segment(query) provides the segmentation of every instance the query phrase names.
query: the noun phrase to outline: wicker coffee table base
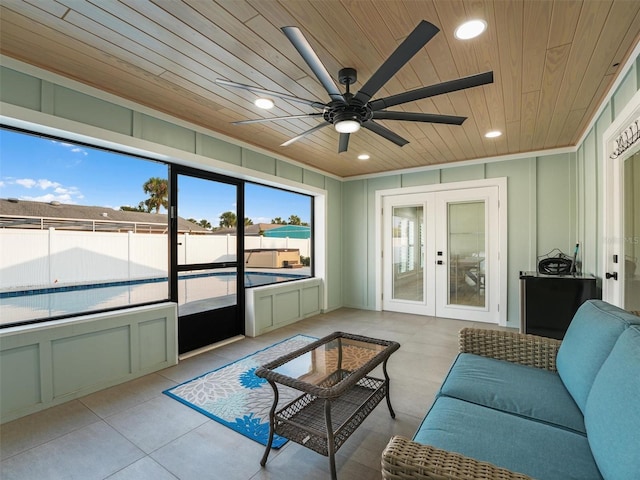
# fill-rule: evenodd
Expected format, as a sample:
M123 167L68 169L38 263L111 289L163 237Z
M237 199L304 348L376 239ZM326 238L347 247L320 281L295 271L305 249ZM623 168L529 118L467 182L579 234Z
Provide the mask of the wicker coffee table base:
M389 395L389 379L384 361L383 366L384 380L367 376L358 381L354 386L336 398L321 398L305 393L278 411L275 411L278 401L278 390L276 382L269 380L274 392L274 401L270 415L270 434L268 443L260 465L265 466L271 447L274 433L287 438L316 452L329 457L332 480L337 480L335 453L378 404L385 398L391 417L395 419L395 414L391 405Z

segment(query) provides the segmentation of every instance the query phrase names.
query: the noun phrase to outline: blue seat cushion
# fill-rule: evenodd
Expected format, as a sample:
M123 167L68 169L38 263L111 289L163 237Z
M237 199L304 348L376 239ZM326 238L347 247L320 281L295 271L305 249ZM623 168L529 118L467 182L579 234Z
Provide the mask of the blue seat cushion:
M597 375L587 401L585 416L585 423L593 455L604 477L609 480L640 480L640 327L631 327L622 334Z
M585 430L582 413L565 387L557 373L504 361L484 357L472 354L463 353L458 355L438 394L456 398L538 421L555 425L583 434Z
M640 318L612 305L600 300L589 300L580 307L574 316L561 344L557 357L557 367L559 375L580 409L584 413L588 395L594 380L600 368L608 356L621 333L629 326L633 324L640 324Z
M591 453L587 438L580 434L521 417L450 397L440 396L436 400L414 437L414 441L461 454L482 461L539 479L550 480L598 480L602 479Z

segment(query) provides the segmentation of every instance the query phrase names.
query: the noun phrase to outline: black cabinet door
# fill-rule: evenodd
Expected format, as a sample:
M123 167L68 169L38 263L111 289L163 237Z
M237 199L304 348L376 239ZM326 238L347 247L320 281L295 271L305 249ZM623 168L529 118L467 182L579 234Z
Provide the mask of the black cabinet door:
M571 276L545 276L533 274L521 274L520 279L520 298L521 332L529 333L558 339L562 339L576 311L587 299L600 298L595 277Z

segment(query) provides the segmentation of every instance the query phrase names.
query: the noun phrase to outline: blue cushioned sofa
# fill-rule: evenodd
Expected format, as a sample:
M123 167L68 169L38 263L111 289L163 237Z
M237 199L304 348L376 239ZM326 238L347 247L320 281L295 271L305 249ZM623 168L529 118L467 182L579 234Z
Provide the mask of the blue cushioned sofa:
M512 332L478 329L463 329L460 333L460 351L440 389L433 404L412 440L397 436L392 438L382 455L383 479L468 479L611 480L640 480L640 318L600 300L591 300L584 303L575 315L562 341Z

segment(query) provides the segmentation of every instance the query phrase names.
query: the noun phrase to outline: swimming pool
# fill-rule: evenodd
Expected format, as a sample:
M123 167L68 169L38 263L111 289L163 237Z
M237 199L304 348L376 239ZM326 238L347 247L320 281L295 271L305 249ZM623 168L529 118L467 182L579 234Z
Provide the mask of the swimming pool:
M137 305L166 299L168 290L167 277L158 277L138 280L35 288L0 292L0 324L10 324L101 310ZM205 302L211 307L235 303L236 281L236 271L208 271L203 273L186 273L179 276L178 293L180 314L184 314L193 310L200 303ZM249 288L269 284L305 278L310 275L276 272L252 272L245 272L245 287Z

